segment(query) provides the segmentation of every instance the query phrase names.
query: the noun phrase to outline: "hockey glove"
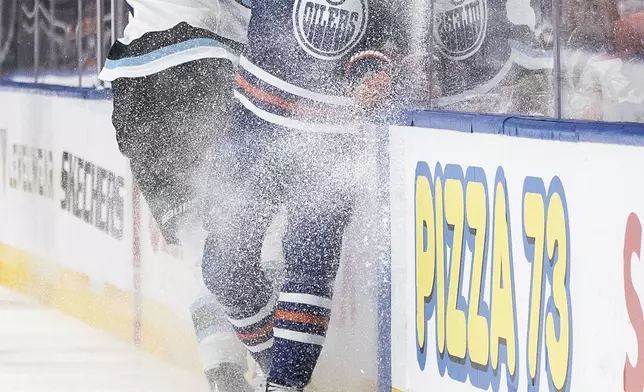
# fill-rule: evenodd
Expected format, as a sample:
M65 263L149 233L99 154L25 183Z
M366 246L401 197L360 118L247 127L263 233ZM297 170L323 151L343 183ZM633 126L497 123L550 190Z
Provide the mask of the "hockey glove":
M357 53L351 57L346 66L346 73L349 80L353 81L354 89L354 98L359 106L366 109L375 107L389 97L392 91L392 79L390 75L392 66L390 58L378 51L363 51Z

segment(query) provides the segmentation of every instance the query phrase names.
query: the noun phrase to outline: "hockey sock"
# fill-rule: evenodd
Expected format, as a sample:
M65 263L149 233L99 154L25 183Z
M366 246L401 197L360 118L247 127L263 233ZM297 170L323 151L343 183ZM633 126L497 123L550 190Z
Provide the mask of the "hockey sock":
M275 313L274 342L271 373L269 378L271 382L292 387L302 388L308 384L324 343L330 315L331 300L327 297L308 294L281 292Z
M271 361L271 350L274 343L273 321L273 312L275 305L275 299L271 298L267 304L257 310L250 312L240 312L228 318L242 343L247 349L252 356L266 374L270 371Z

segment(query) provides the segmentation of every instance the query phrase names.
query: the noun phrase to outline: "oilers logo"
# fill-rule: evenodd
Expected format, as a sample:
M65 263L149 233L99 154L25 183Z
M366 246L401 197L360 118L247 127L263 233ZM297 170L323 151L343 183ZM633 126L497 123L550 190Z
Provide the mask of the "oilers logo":
M295 0L293 12L293 24L298 43L307 53L319 59L326 60L334 60L340 58L352 49L362 38L365 32L368 18L368 0Z
M433 34L436 42L443 55L452 60L463 60L475 54L480 48L486 36L488 17L487 0L438 0L435 4L434 16L435 14Z

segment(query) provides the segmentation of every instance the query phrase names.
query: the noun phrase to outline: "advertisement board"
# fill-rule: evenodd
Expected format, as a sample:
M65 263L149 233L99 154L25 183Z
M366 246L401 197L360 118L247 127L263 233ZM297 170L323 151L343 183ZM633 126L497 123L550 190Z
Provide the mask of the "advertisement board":
M24 91L0 91L0 103L2 110L0 117L0 159L1 165L0 216L3 223L0 227L0 279L3 284L22 290L93 325L98 325L125 340L133 336L133 302L134 282L132 248L133 229L131 204L132 192L127 162L119 153L110 123L96 120L110 118L110 107L106 101L81 100L68 97L56 97Z
M203 236L188 247L166 245L144 200L133 185L128 162L119 152L111 122L111 101L96 92L65 88L46 90L0 87L0 270L0 284L23 292L172 363L202 372L189 307L204 291L198 279ZM332 317L325 347L311 385L319 392L367 392L375 390L378 377L378 293L381 288L375 263L379 251L377 246L383 234L375 214L380 214L375 190L380 184L375 172L376 162L365 162L364 175L352 221L345 233L340 271L336 283ZM284 224L278 220L264 242L263 259L282 267L281 238Z
M644 293L644 266L641 262L644 178L638 173L644 162L642 129L613 124L525 120L522 127L511 127L512 120L457 114L433 114L429 117L447 119L454 127L418 123L413 127L391 127L389 140L391 243L391 288L381 274L380 256L388 240L381 230L382 185L378 172L384 156L370 153L353 219L346 232L328 339L312 383L317 391L371 391L389 388L389 368L393 390L408 392L434 390L464 391L487 390L572 391L581 390L644 391L644 313L641 298ZM144 201L133 186L126 160L119 153L110 123L111 101L33 93L29 91L1 90L0 99L0 217L0 284L20 290L173 363L199 370L200 365L188 307L202 292L197 278L199 244L193 249L165 245ZM265 242L264 259L281 263L280 222ZM391 360L377 354L390 348ZM380 297L391 289L390 303ZM490 124L502 124L497 133Z
M460 391L490 390L555 391L644 391L642 374L644 321L640 298L644 293L644 266L641 262L644 179L640 174L644 163L644 150L632 137L628 145L519 138L502 134L467 132L422 127L398 127L391 129L392 299L392 388L404 392L437 390ZM584 131L582 123L570 139Z

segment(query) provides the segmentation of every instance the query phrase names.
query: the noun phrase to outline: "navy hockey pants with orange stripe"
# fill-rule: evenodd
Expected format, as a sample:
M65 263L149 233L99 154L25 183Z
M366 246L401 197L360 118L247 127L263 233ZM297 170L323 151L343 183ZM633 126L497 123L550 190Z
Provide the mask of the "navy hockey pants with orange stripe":
M334 281L339 267L343 233L352 214L356 162L361 148L358 138L349 134L327 134L302 132L269 124L239 106L235 109L244 111L243 116L237 115L231 132L223 137L213 155L214 160L211 177L207 179L211 198L209 206L209 234L204 251L204 281L226 310L227 315L242 342L269 375L269 381L288 387L302 387L308 384L323 346L330 315ZM283 249L286 267L284 282L279 293L275 293L272 285L260 266L262 242L267 229L280 207L286 209L286 228L283 240Z

